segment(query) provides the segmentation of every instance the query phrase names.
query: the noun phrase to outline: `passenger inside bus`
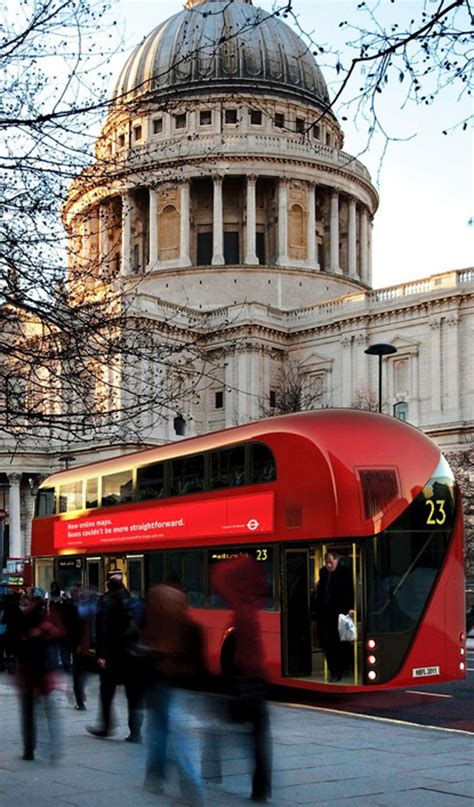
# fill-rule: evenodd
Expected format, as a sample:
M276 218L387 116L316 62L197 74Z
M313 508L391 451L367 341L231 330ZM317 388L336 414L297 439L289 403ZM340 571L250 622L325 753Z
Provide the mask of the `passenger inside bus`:
M339 614L347 614L354 619L354 592L351 566L334 550L326 551L324 558L325 564L320 570L318 584L311 596L311 618L316 621L318 637L326 658L331 682L340 682L344 674L351 671L352 659L352 644L348 642L340 642L338 627Z

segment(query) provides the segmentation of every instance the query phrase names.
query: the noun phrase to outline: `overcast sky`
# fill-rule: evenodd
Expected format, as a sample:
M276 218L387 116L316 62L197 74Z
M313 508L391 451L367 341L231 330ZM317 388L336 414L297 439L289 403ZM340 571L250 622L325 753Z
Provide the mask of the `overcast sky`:
M473 133L456 130L445 137L442 130L472 112L472 105L458 98L457 91L447 90L431 107L408 104L401 110L401 86L386 89L380 99L383 123L391 136L403 139L390 145L381 166L380 160L382 140L377 140L360 158L370 170L374 183L379 182L380 206L374 223L374 286L379 287L474 265L474 227L468 223L474 214L473 193ZM343 64L349 60L345 42L348 35L338 27L342 20L362 21L364 12L356 10L358 3L341 0L294 0L294 7L299 16L299 23L304 32L313 32L319 43L340 49ZM160 22L183 9L184 0L118 0L113 11L124 33L125 51L113 61L113 70L117 73L130 50ZM381 0L377 5L385 23L410 19L423 5L422 0L389 1ZM351 122L351 118L342 123L345 133L344 151L357 155L367 146L367 133L361 120L357 129ZM333 93L337 76L328 68L324 54L317 59ZM274 0L254 0L254 4L271 11ZM340 119L347 111L339 107L336 111ZM434 7L426 0L427 8Z

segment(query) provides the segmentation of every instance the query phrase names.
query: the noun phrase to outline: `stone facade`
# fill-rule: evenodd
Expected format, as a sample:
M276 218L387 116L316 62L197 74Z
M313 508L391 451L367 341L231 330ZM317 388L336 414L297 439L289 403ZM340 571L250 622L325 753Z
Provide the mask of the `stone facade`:
M171 328L181 343L201 336L200 362L202 379L192 396L177 398L176 411L156 420L143 416L140 427L143 442L154 444L176 439L175 415L183 417L185 436L232 426L267 415L282 366L297 361L308 385L320 392L320 406L351 407L372 396L378 385L378 362L363 351L373 342L389 342L398 349L383 365L383 409L388 415L397 412L435 438L443 450L457 456L474 446L474 271L469 269L447 272L403 284L372 291L371 240L378 199L366 168L343 149L343 133L332 112L327 111L327 90L319 68L284 22L269 17L273 40L266 39L264 13L245 0L190 0L186 9L154 31L130 57L118 81L114 104L97 144L97 164L74 183L63 214L71 245L70 281L86 282L106 295L107 284L119 275L124 297L145 330ZM29 448L11 458L7 450L0 458L0 472L9 492L11 555L29 552L30 480L58 468L57 453ZM245 12L243 33L192 56L190 29L204 35L213 10L225 9L225 25L236 31ZM113 449L106 446L74 447L76 462L85 462L104 452L132 450L132 445ZM186 55L183 68L158 71L172 45ZM248 19L258 19L258 35L249 35ZM191 368L176 366L176 386ZM142 384L154 383L146 366L141 371ZM285 57L277 44L286 41Z

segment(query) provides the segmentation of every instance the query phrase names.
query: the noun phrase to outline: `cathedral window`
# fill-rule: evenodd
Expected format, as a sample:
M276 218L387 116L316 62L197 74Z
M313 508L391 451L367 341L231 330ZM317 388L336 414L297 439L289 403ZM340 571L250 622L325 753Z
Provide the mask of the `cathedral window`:
M138 124L133 127L133 136L134 142L136 142L142 140L143 134L143 129L141 124Z
M326 132L326 145L329 146L331 145L331 136L330 132Z
M162 133L163 129L163 119L164 118L160 117L159 118L155 118L153 121L153 134L157 135Z
M315 124L312 128L313 133L313 137L318 140L322 139L321 138L321 128L319 124Z
M300 118L296 118L296 132L301 134L304 133L305 129L305 120Z
M237 124L238 120L237 111L237 109L226 109L225 112L225 123L228 124Z
M118 144L119 148L124 148L126 144L126 140L124 132L118 135Z
M215 409L222 409L224 405L224 394L222 390L220 390L215 392Z
M274 123L275 127L280 128L284 128L285 124L285 117L283 113L275 113L274 119Z
M213 252L213 236L212 232L200 232L197 237L197 265L204 266L211 265Z
M186 128L186 126L187 118L186 113L180 113L182 114L175 115L175 129L182 129Z
M250 112L250 123L253 125L261 125L262 123L262 112L259 110L253 110L253 108Z
M239 231L233 231L231 232L224 232L224 259L226 265L234 265L239 264L240 260L239 241Z
M208 126L212 124L212 111L210 110L202 110L201 112L200 110L199 123L202 126Z
M401 401L394 404L393 411L393 416L403 421L408 421L408 402Z
M269 393L269 404L271 408L275 408L276 406L276 390L272 389L271 389Z

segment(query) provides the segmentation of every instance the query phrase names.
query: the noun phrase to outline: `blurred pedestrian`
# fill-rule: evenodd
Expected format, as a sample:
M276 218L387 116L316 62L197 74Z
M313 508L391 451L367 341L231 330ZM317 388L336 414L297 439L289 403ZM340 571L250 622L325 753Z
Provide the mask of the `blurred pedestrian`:
M148 724L149 744L144 788L156 792L162 792L168 765L174 764L179 771L182 797L193 806L203 804L203 785L197 766L193 759L187 729L189 718L185 704L185 698L181 688L204 672L202 635L199 626L190 619L186 594L175 585L161 584L152 587L148 593L145 610L145 624L143 639L150 655L151 679L148 697Z
M48 724L50 745L50 756L52 760L58 759L61 748L62 725L55 691L57 687L53 650L54 644L60 637L59 629L50 621L41 590L35 589L21 601L21 616L18 621L15 648L17 660L17 680L20 700L23 743L23 760L33 760L36 746L36 727L35 710L39 698L43 699Z
M265 699L264 655L258 613L266 593L267 584L263 572L253 557L243 555L220 563L216 567L213 574L212 583L214 589L233 609L233 643L234 650L232 663L231 682L232 697L231 704L231 718L236 722L249 723L251 727L253 744L254 766L251 799L260 802L265 802L271 795L271 740L268 711Z
M57 667L61 667L65 673L70 672L72 664L72 658L70 642L67 633L63 618L63 607L65 596L57 583L54 580L51 584L49 595L47 599L47 606L49 619L57 628L59 637L56 644L55 657L55 663Z
M141 608L141 601L131 596L123 583L123 574L118 570L109 571L107 583L107 593L100 598L97 605L96 632L96 645L97 661L100 671L100 691L101 721L98 727L87 726L87 731L94 736L104 738L112 733L112 704L117 685L124 684L127 698L129 734L125 739L132 743L141 743L141 730L143 719L143 686L139 656L136 651L143 615Z
M78 583L73 587L70 598L65 599L62 605L62 616L72 654L72 664L73 686L75 701L75 710L86 711L85 678L89 653L89 615L87 597L82 584Z
M329 671L331 682L341 682L344 672L350 668L351 664L352 645L348 642L341 642L338 628L339 614L349 615L352 619L355 614L354 609L354 592L352 571L343 558L334 550L329 550L324 555L325 566L320 569L318 585L315 592L311 598L311 617L316 620L318 638L325 655Z

